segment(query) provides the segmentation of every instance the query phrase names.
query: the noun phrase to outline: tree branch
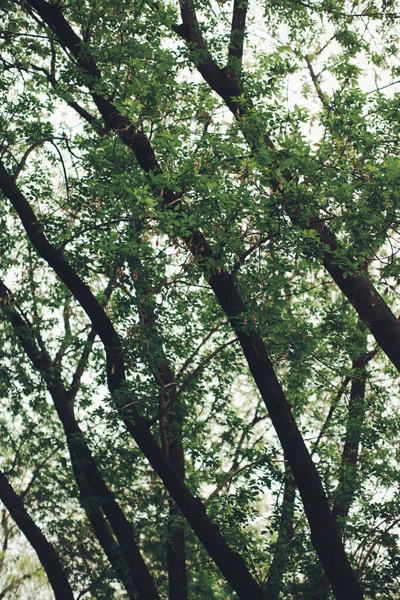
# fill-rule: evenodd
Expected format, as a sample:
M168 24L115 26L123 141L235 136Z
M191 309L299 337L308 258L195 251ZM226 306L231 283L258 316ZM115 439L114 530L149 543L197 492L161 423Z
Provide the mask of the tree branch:
M32 363L40 372L45 382L64 430L76 483L80 493L82 505L104 551L125 587L131 600L135 600L138 590L141 600L160 600L152 579L148 571L135 540L133 529L120 508L113 495L104 482L82 432L75 418L62 383L56 373L48 354L36 346L31 325L22 319L15 309L12 293L0 279L0 300L7 299L1 304L3 311L8 317L22 346ZM102 512L104 512L117 538L118 545L110 532Z
M195 498L179 477L162 452L151 433L147 422L138 412L133 401L125 402L126 393L121 392L126 388L124 360L119 338L110 320L90 290L64 258L48 241L30 206L0 162L0 188L13 204L32 243L38 252L55 271L85 311L103 342L106 352L108 385L113 397L118 411L128 430L163 481L169 492L177 503L181 511L226 578L242 600L262 600L263 594L261 589L249 572L242 557L232 551L222 536L218 528L210 521L200 500Z
M207 343L214 333L216 333L224 324L228 324L228 320L223 322L219 323L210 330L207 334L200 342L193 352L184 363L180 369L177 374L177 379L180 379L185 371L192 363L194 359L197 355L200 349Z
M246 18L248 7L248 0L234 0L230 38L228 50L228 56L227 71L231 73L234 76L240 78L241 68L242 70L243 49L245 37Z
M245 470L249 469L264 462L264 458L258 459L228 472L223 480L208 496L204 501L204 505L206 506L231 480Z
M31 67L34 71L38 71L44 74L46 78L55 90L61 95L68 105L84 119L98 134L102 136L107 133L103 128L99 126L98 120L83 107L79 103L65 95L65 92L61 91L58 83L54 73L49 72L43 67L39 67L35 65L31 65Z
M312 63L310 59L309 55L305 55L305 60L315 89L319 99L324 107L326 107L328 103L328 100L326 96L323 92L320 84L318 76L315 74Z
M312 446L312 450L311 455L315 453L319 445L321 440L325 433L332 419L334 411L335 411L350 381L350 376L346 376L342 382L337 393L333 399L328 413L326 418L321 428L320 432L316 441Z
M335 235L327 227L323 219L316 215L309 219L308 228L317 232L318 236L324 247L323 263L328 272L362 319L367 322L371 332L388 357L400 372L400 323L382 297L368 278L356 269L355 274L346 272L337 258L340 254L340 245ZM227 106L239 121L244 124L243 119L253 108L252 102L237 85L234 93L227 96L225 83L221 86L224 76L213 63L212 68L213 77L208 76L201 64L194 61L199 71L210 86L225 102ZM196 22L189 7L185 11L186 26L184 21L185 29L174 28L176 32L188 42L193 44L201 50L201 40L197 36ZM256 148L263 144L275 151L275 147L266 132L261 143L259 138L255 139L243 125L242 132L250 148ZM295 225L299 222L296 208L291 207L284 199L283 194L284 190L277 187L276 183L272 182L272 187L280 192L287 213ZM285 173L285 177L289 182L293 176L289 173ZM245 99L240 102L236 101L239 96ZM348 262L353 262L349 255Z
M7 480L3 472L0 469L0 499L7 508L11 516L17 525L34 549L45 571L55 596L56 600L74 600L73 593L60 561L59 556L52 544L46 538L42 532L29 515L22 501Z
M183 381L180 387L176 393L176 397L178 398L190 383L192 381L193 381L209 362L222 351L227 347L238 341L239 339L235 338L226 342L217 348L202 360L198 366L192 371L189 374Z
M288 552L288 547L293 539L294 529L294 511L296 491L295 482L287 462L285 460L284 486L279 527L278 538L276 542L272 561L268 573L268 579L265 587L266 597L270 600L278 600L280 593L285 567L289 558Z
M180 0L182 24L174 27L174 31L183 39L187 42L194 63L205 80L223 99L232 112L238 117L244 115L244 108L234 99L240 96L242 92L237 79L232 70L219 67L212 56L209 50L206 42L202 34L196 14L193 0ZM239 44L236 50L240 50L240 37L244 34L239 31L239 40L236 39L237 32L231 34L230 52L234 52L232 36ZM234 13L233 18L235 22L235 26L239 26L239 13L243 16L242 9L238 12ZM239 0L234 3L237 5L247 4L246 0L243 3ZM230 55L228 59L232 62L232 58L237 58ZM245 24L243 20L243 28Z
M365 368L367 364L368 355L367 348L367 337L364 326L359 322L359 328L363 330L364 338L364 349L352 363L352 382L350 394L346 427L345 438L341 460L340 469L339 482L334 494L335 501L333 506L332 513L336 521L339 534L343 536L346 520L354 497L354 493L357 485L357 476L356 472L358 460L358 454L365 413L365 395L367 375Z
M319 475L312 461L277 378L263 341L255 329L243 327L243 314L247 314L245 305L230 275L222 270L209 275L209 283L238 337L251 372L263 398L284 450L287 455L303 501L311 529L311 538L338 597L350 590L355 600L363 597L336 531ZM28 0L29 4L36 9L57 34L62 44L68 43L70 51L75 54L79 66L95 79L100 79L100 74L93 60L63 16L58 6L56 11L44 0ZM153 150L142 132L139 143L145 151L146 161L138 150L137 128L126 119L122 118L128 129L121 129L121 117L113 105L93 91L93 85L88 84L92 91L92 96L104 118L126 144L133 149L144 170L148 172L150 165L158 167ZM201 232L196 231L186 238L185 242L202 268L207 272L207 263L214 254ZM119 406L126 425L131 430L143 451L148 442L151 446L154 442L149 438L150 432L145 433L145 428L137 427L139 416L135 417L135 426L124 414L123 407ZM256 594L260 595L260 588L252 577L245 587L243 578L238 582L238 569L229 573L237 582L233 587L237 590L237 583L246 597L250 592L249 583ZM162 195L166 204L177 195L171 190L163 190ZM136 411L134 403L129 402L129 410ZM125 381L122 370L118 377L120 382ZM159 475L161 463L157 463ZM203 530L200 539L205 539Z

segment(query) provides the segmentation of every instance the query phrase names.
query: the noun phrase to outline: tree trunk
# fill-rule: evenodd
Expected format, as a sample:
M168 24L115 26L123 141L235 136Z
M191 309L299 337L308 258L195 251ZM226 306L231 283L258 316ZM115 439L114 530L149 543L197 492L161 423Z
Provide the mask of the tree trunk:
M59 558L58 554L53 546L46 538L42 532L29 515L23 503L7 480L3 472L0 470L0 499L9 511L11 516L17 525L34 549L45 571L55 596L56 600L74 600L73 593Z

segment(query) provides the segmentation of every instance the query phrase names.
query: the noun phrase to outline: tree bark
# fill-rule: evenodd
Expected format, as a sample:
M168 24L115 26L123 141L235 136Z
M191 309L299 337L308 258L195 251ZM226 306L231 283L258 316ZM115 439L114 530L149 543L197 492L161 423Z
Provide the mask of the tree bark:
M337 598L346 599L351 597L355 600L363 596L346 556L340 539L337 535L326 497L318 474L291 413L290 408L276 377L263 342L255 331L244 333L239 316L247 312L232 278L225 271L211 275L209 282L239 339L251 372L271 417L283 448L286 453L304 504L311 531L311 539L335 591ZM158 172L159 167L147 138L128 120L121 116L111 103L92 92L93 98L106 122L134 152L144 170ZM84 69L95 79L100 77L100 73L90 55L63 16L59 8L42 0L28 0L58 36L60 40L75 56L80 67ZM124 378L124 370L122 356L115 331L109 329L110 324L107 317L105 337L99 332L102 341L112 339L114 348L113 355L107 352L109 364L108 373L110 391L115 391ZM213 255L201 232L195 232L186 240L194 255L206 270L206 259ZM143 451L154 453L147 444L150 442L143 423L138 427L140 417L135 417L135 426L122 412L126 424ZM90 317L93 308L86 301L87 294L82 294L82 306ZM168 203L176 195L168 190L163 190L164 201ZM161 464L157 459L158 471L161 475ZM75 279L74 288L82 287ZM69 272L67 280L74 279ZM27 230L27 222L25 217L24 225ZM65 265L62 269L66 276Z
M350 273L345 272L338 258L340 245L334 233L330 231L322 219L317 214L308 220L308 228L316 231L323 246L323 264L339 288L359 315L366 323L378 343L395 367L400 371L400 322L391 310L365 273L360 272ZM274 151L274 145L267 133L254 137L253 132L247 131L243 118L253 109L252 100L246 96L245 91L237 78L231 77L228 70L217 65L210 53L201 32L196 16L193 2L189 0L181 0L181 12L183 24L175 27L175 32L197 51L196 56L201 52L202 59L194 61L199 72L210 86L224 101L237 120L242 124L242 132L250 147L254 150L264 145ZM298 225L297 211L284 202L284 208L294 225ZM291 174L286 172L285 177L291 180ZM235 99L241 97L240 103ZM274 190L276 185L272 183Z
M42 532L29 515L22 501L7 480L3 472L0 470L0 499L9 511L11 516L17 525L34 549L45 571L55 596L56 600L74 600L74 596L66 575L60 561L58 554L53 546L46 538Z
M365 395L367 374L365 368L368 361L367 344L367 337L364 331L364 351L359 354L359 356L352 361L352 381L349 402L345 436L339 475L339 482L334 495L335 500L332 511L337 527L340 536L343 537L347 517L354 497L354 493L357 486L357 467L362 430L365 413ZM363 326L360 322L358 327L363 330Z
M266 406L290 466L302 500L311 531L311 540L332 586L336 598L342 600L355 600L364 597L345 553L343 545L337 533L335 525L320 478L293 417L291 410L277 379L263 342L256 331L247 325L243 326L241 315L246 314L245 308L231 277L225 273L225 282L221 280L221 274L210 277L210 284L220 302L238 337L251 372Z
M351 381L351 385L344 444L339 471L339 482L333 494L334 502L332 511L338 534L342 539L345 530L346 520L354 497L354 493L357 485L357 467L359 448L365 412L365 394L367 374L365 367L375 352L367 352L367 334L364 324L360 321L357 326L364 336L362 352L352 361L352 376L346 378L343 383ZM309 574L309 587L318 600L327 600L329 596L329 588L327 580L319 565L313 565ZM334 402L336 406L340 398L337 397ZM345 390L343 384L341 389Z
M13 306L13 295L0 279L0 295L2 310L6 313L25 352L35 368L41 373L54 404L57 413L65 433L75 479L80 495L82 505L93 528L94 532L117 575L125 587L131 599L136 600L138 591L140 600L161 600L134 538L134 531L103 479L74 415L72 404L68 402L66 392L48 355L35 344L33 329L29 323L20 316ZM116 537L115 541L103 516L103 511L106 516Z
M136 302L141 321L143 325L147 348L146 358L156 384L159 388L159 412L161 446L164 454L176 471L181 480L185 480L185 469L184 452L182 442L182 412L177 403L176 393L177 389L176 380L164 350L162 340L158 332L154 307L151 301L152 294L148 281L148 277L139 258L135 257L128 260L129 268L136 274L135 285L137 298ZM168 501L168 518L167 561L169 592L169 600L187 600L188 594L185 539L185 529L178 506L171 497ZM136 225L136 233L140 226Z
M286 453L304 504L311 531L311 538L331 582L337 598L362 598L362 593L345 554L343 546L336 532L334 523L320 479L295 422L273 369L263 342L254 330L243 331L240 315L246 312L235 283L228 273L222 271L212 275L208 280L239 339L251 371L271 417L283 448ZM159 172L159 166L147 138L127 119L121 116L112 104L93 92L92 97L106 122L134 152L140 164L145 171ZM44 0L28 0L59 38L62 44L70 50L75 57L79 66L95 79L100 79L101 75L88 51L64 18L59 8L49 4ZM200 232L194 232L186 241L201 266L207 271L206 259L212 257L212 252L206 241ZM169 190L163 190L164 203L168 204L176 195ZM141 437L145 430L141 428L136 434L144 445L146 439ZM111 372L115 373L120 367L113 363ZM123 379L123 369L114 380ZM233 93L229 88L226 97L230 99ZM207 62L207 68L213 69L213 63ZM110 380L110 389L113 389L113 380ZM127 421L128 428L133 426ZM94 85L89 83L89 90ZM185 26L190 29L190 23Z
M0 188L13 205L18 214L31 242L37 251L53 269L85 311L103 342L106 354L106 367L108 386L120 416L140 448L162 480L197 536L231 586L243 600L262 600L263 592L248 570L243 558L229 547L219 530L209 519L203 503L193 496L163 453L151 432L149 422L138 413L134 403L127 398L124 359L119 338L108 317L88 287L66 261L60 252L49 243L29 204L0 162Z

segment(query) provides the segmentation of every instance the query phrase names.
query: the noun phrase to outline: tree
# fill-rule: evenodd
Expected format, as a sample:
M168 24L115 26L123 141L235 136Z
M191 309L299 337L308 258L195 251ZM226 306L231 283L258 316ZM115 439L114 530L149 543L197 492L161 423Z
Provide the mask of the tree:
M56 2L23 0L3 2L0 188L3 195L1 282L3 427L14 448L25 447L24 459L10 469L16 454L5 450L2 500L37 553L57 599L90 593L94 597L162 598L322 598L391 598L397 589L398 473L395 451L400 332L397 310L398 249L396 184L398 177L396 62L395 6L383 5L263 3L153 2ZM28 505L15 491L10 480L38 472ZM45 449L57 439L63 441L47 461ZM373 68L376 80L373 90L363 76ZM271 37L270 45L257 43L259 34ZM18 504L22 521L11 510Z

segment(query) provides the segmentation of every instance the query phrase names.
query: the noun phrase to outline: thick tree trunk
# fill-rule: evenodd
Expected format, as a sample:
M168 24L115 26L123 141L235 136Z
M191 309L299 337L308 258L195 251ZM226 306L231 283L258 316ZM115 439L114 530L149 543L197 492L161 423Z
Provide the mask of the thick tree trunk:
M338 240L320 217L316 215L308 220L308 227L316 232L325 249L323 253L323 264L337 285L344 294L360 316L366 323L379 345L394 365L400 372L400 322L370 281L365 273L360 272L353 274L345 272L338 259L340 247ZM247 98L239 79L232 76L228 69L219 67L208 50L197 20L193 2L189 0L180 0L183 25L175 27L176 33L195 49L194 55L196 67L207 83L223 100L234 116L241 124L243 134L251 150L256 150L264 145L273 150L274 146L267 133L254 137L254 132L246 127L245 116L254 109L251 99ZM294 224L298 224L297 210L283 203L288 215ZM291 173L284 173L287 180L291 179ZM199 62L199 50L202 58ZM240 103L236 100L240 97Z
M124 360L119 338L108 317L90 290L59 252L48 241L29 204L0 162L0 188L13 205L18 214L31 242L37 251L53 269L85 311L102 341L106 352L106 367L108 386L122 420L142 451L162 480L167 489L176 502L184 516L228 582L242 600L263 600L263 592L248 570L242 557L229 547L218 528L211 522L201 501L193 496L163 453L150 430L150 424L138 412L133 401L127 398L124 390L125 378Z
M317 231L326 249L324 252L323 263L332 278L354 308L360 317L366 324L377 342L396 368L400 371L400 321L394 314L371 282L364 268L360 267L357 273L345 275L337 257L339 245L334 236L320 219L310 219L310 228Z
M112 565L128 592L131 598L143 600L161 600L135 540L132 526L125 516L100 474L95 461L77 423L73 419L64 417L67 409L59 390L49 389L52 395L56 408L65 431L75 477L80 493L83 506L93 527L95 533ZM103 511L115 536L115 541L103 516Z
M364 332L364 350L352 362L351 386L344 443L339 473L339 482L333 495L334 501L332 512L336 525L338 535L343 538L347 517L354 497L354 493L357 485L357 465L360 441L365 412L365 391L367 374L365 368L372 354L367 352L367 337L364 325L359 321L358 328ZM319 565L313 565L309 571L308 593L319 600L327 600L330 596L328 583L325 575Z
M263 342L256 332L243 329L240 317L246 311L232 278L222 271L212 275L209 281L222 307L229 319L239 339L251 371L271 417L283 448L286 453L302 498L311 529L311 538L331 582L337 598L357 600L363 596L346 556L340 539L336 532L334 523L320 479L295 422L273 369ZM122 117L111 103L93 92L92 97L106 122L134 152L144 171L158 172L159 168L148 140L129 120ZM56 34L63 45L71 51L78 63L95 81L101 77L93 59L84 47L81 41L64 18L58 6L50 5L44 0L28 0ZM137 416L134 424L124 415L124 421L147 456L153 456L152 463L167 485L174 489L174 493L180 493L178 480L174 482L160 460L144 421ZM124 378L122 357L115 350L113 359L109 352L109 384L112 392ZM202 262L210 250L202 235L196 231L188 240L194 254ZM182 498L181 511L192 516L192 509ZM166 204L176 196L171 192L163 189L163 196ZM111 333L107 325L103 340L115 340L115 332ZM85 309L92 312L91 307L80 302ZM196 517L196 529L201 524ZM89 88L93 90L93 83L88 82ZM25 219L24 225L29 233Z
M135 540L133 529L102 477L81 430L75 418L73 409L62 383L55 372L54 366L47 355L35 343L33 329L27 321L22 319L14 308L12 293L0 279L0 297L3 310L8 316L18 338L32 364L41 374L47 386L65 433L75 479L81 498L81 503L93 528L94 532L117 575L125 587L131 599L136 600L138 591L140 600L161 600ZM103 515L103 511L106 516L116 537L116 542Z
M242 316L247 313L231 276L221 273L210 278L210 284L233 327L237 335L252 374L262 397L286 455L302 500L311 531L311 539L338 600L357 600L363 598L363 594L352 570L336 528L320 478L295 422L289 405L277 379L263 342L257 332L248 325L244 326Z
M223 271L210 277L210 284L237 334L251 371L271 417L283 448L286 453L302 498L310 525L312 542L323 564L338 599L345 600L357 600L363 596L346 556L340 539L337 535L320 479L295 422L273 369L263 342L256 332L244 332L237 317L246 310L231 277ZM0 183L16 209L35 247L55 270L80 303L91 319L105 345L107 353L109 390L114 393L124 380L124 366L118 337L105 313L99 314L98 304L88 289L44 237L30 208L4 169L0 169ZM179 477L174 481L159 454L160 450L140 416L133 416L134 423L120 404L120 413L126 425L173 495L183 493L179 506L185 516L196 530L199 539L209 544L211 540L202 529L197 510L194 514L189 497L180 484ZM120 116L111 103L93 93L93 98L106 121L135 152L144 170L150 170L152 164L156 173L159 168L148 140L128 121ZM79 64L95 78L101 76L93 60L88 58L78 37L69 26L58 7L48 4L43 0L29 0L64 43L77 56ZM226 564L227 555L221 549L227 546L216 539L213 554L214 560L219 561L231 584L235 580L234 590L239 585L243 593L250 593L238 571L240 563L233 554ZM202 261L210 250L202 235L198 231L187 240L194 255ZM163 195L166 200L175 195L167 193ZM250 575L252 582L261 594L260 589ZM249 575L240 569L246 580Z
M7 480L3 472L0 470L0 498L18 527L25 536L34 549L45 571L55 596L56 600L74 600L73 593L59 558L58 554L53 546L46 538L42 532L29 515L22 501Z

